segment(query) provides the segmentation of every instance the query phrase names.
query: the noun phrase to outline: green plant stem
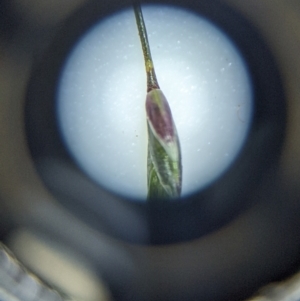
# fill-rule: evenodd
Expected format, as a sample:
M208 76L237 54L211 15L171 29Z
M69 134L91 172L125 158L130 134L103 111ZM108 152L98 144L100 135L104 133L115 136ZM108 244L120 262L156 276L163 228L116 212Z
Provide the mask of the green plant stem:
M136 3L135 2L133 6L134 8L135 16L141 42L144 56L146 70L147 76L147 92L151 91L153 89L159 89L159 87L155 72L154 66L152 58L146 29L144 20L140 5L140 4Z

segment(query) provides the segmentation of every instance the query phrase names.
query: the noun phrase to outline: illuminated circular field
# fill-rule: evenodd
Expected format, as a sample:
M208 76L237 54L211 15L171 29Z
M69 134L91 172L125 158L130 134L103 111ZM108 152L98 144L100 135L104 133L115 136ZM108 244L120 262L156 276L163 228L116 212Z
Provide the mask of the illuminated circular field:
M183 173L182 195L186 196L207 186L219 177L228 169L239 153L246 139L252 121L253 101L251 81L245 64L241 55L227 35L205 18L180 8L164 6L146 6L142 7L152 54L158 81L170 105L178 132L181 145ZM145 201L147 193L147 135L145 105L146 93L146 77L143 54L132 8L112 16L94 26L76 45L67 60L62 72L58 93L58 105L57 110L61 131L66 145L75 160L84 172L103 187L118 194Z

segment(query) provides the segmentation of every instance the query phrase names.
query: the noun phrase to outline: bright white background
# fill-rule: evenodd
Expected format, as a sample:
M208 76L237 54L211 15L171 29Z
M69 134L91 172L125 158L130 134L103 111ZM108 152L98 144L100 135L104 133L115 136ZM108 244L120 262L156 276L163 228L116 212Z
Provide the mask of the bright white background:
M239 152L246 138L251 121L253 104L250 80L242 58L232 43L224 33L204 18L179 8L160 6L142 7L158 81L169 102L178 131L182 150L183 176L183 196L204 187L221 175L231 164ZM146 87L146 77L142 52L133 10L129 9L104 20L92 28L78 43L68 59L62 74L58 95L58 114L63 135L72 155L85 172L101 185L120 194L145 200L147 189L147 138L145 109Z

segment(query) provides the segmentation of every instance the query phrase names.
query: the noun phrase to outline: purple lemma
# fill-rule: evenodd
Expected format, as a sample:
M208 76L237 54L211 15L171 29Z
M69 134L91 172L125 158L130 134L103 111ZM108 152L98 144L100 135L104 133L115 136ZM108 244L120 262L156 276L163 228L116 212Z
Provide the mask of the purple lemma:
M147 93L146 102L146 110L148 122L153 133L163 146L167 152L172 158L174 160L179 160L179 154L177 146L179 143L177 135L177 132L170 108L167 100L163 93L160 89L154 89Z
M147 95L146 100L146 107L147 117L152 126L156 133L159 137L167 142L173 140L174 134L174 124L171 111L168 103L162 91L158 89L155 89L150 91Z

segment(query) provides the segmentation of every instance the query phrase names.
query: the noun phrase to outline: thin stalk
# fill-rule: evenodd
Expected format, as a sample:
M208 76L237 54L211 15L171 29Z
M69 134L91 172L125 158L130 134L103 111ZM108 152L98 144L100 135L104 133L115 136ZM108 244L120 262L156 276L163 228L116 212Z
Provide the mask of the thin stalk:
M154 66L152 58L146 29L144 20L140 5L141 4L135 3L133 5L138 29L143 52L144 56L146 72L147 76L147 92L148 92L154 89L159 89L159 87L155 72Z

